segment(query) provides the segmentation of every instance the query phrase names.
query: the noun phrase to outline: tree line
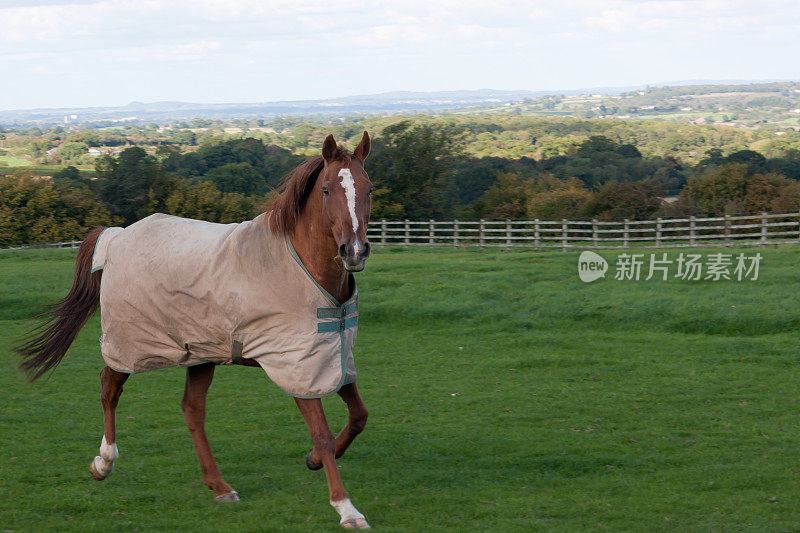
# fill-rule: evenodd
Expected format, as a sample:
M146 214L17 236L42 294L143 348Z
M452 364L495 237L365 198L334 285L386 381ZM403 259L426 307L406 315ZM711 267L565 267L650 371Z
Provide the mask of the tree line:
M529 158L542 159L566 154L573 146L598 135L620 143L635 145L646 158L669 155L687 164L696 165L710 148L718 148L727 153L751 148L769 157L777 157L788 150L800 150L800 132L795 131L794 119L768 125L762 115L764 107L757 107L745 112L756 114L750 127L681 124L667 121L607 119L499 114L448 114L441 116L419 115L412 117L416 125L451 126L461 131L463 153L471 157ZM96 150L114 152L129 146L139 146L151 151L162 146L172 146L187 152L216 138L230 139L251 137L269 145L275 145L297 154L315 154L326 135L333 133L337 139L357 143L363 130L379 136L387 128L409 120L406 116L381 117L312 118L237 119L221 120L199 119L162 125L134 123L101 128L96 123L78 130L56 126L49 128L14 128L0 134L5 136L0 154L32 160L37 165L52 164L93 165ZM719 102L725 110L713 112L714 116L732 113L737 104Z
M373 219L479 219L531 218L550 219L642 219L657 216L713 215L765 211L792 211L800 209L800 151L788 150L775 158L750 150L736 150L727 154L712 148L696 164L690 165L671 155L645 157L636 145L597 134L547 157L477 157L464 149L468 133L456 122L406 121L391 124L375 137L366 168L374 184ZM0 246L81 238L92 225L127 225L155 211L225 223L249 219L265 209L285 175L305 157L253 137L237 138L211 137L189 152L169 143L148 151L138 146L127 147L116 156L102 155L96 159L93 176L69 166L50 177L36 176L32 171L10 172L0 179Z

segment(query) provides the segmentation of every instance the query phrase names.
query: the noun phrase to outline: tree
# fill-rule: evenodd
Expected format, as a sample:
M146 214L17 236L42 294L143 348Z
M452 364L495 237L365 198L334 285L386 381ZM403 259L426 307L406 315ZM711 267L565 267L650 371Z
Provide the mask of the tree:
M662 190L652 182L626 182L620 183L610 182L600 186L589 207L592 216L607 220L618 220L626 218L634 220L648 220L660 208L663 200L660 196Z
M748 213L756 213L766 211L783 213L797 211L800 206L800 183L776 173L755 174L747 180L745 196L743 202L744 211Z
M246 195L259 194L264 194L267 189L267 184L264 176L260 173L250 164L246 162L238 162L236 163L229 163L212 169L204 175L204 179L213 182L220 191L225 192L235 192L242 193Z
M726 158L726 162L731 163L743 163L755 170L762 169L767 159L761 154L752 150L741 150L731 154Z
M64 143L59 147L58 152L59 157L63 160L76 160L88 152L88 146L82 142L77 142L69 141Z
M88 189L77 189L55 185L52 181L33 176L27 173L0 177L0 246L9 246L40 242L51 242L72 239L82 239L90 228L97 225L112 225L117 222Z
M76 167L72 166L68 166L53 174L52 179L56 184L63 185L70 187L86 187L86 182Z
M381 136L373 140L372 153L368 162L368 173L377 187L388 189L385 199L388 205L403 206L403 217L416 219L449 217L453 215L455 204L455 184L453 171L456 157L460 152L461 132L455 126L443 124L414 124L410 121L404 121L385 128Z
M182 145L196 146L197 142L197 137L195 133L190 130L186 129L182 129L172 133L171 137L172 141Z
M581 181L575 179L564 181L558 180L550 176L545 176L529 184L532 190L527 202L527 213L530 218L537 218L545 220L578 219L587 217L587 208L593 196L591 191L585 188Z
M632 158L639 159L642 157L641 153L635 145L629 144L622 144L617 148L617 152L624 158Z
M212 182L206 181L195 184L183 179L174 181L172 190L165 200L165 211L170 214L190 218L223 223L239 222L255 217L263 208L265 198L250 197L237 193L221 193Z
M795 211L800 207L800 183L777 173L751 173L753 169L744 163L727 163L709 171L704 174L689 181L685 191L704 213L714 215L756 213L764 211L782 212Z
M398 219L402 218L405 210L402 204L396 203L391 203L391 190L384 188L375 188L372 193L371 220L390 219Z
M36 139L38 140L34 140L28 144L25 151L29 155L34 158L39 158L44 156L48 150L53 147L52 142L45 140L40 140Z
M494 185L487 190L482 199L480 212L476 213L479 217L494 219L520 219L525 217L527 212L526 205L528 197L528 191L525 183L518 174L500 172Z
M739 163L728 163L711 170L700 176L689 179L686 188L688 194L697 205L702 212L712 215L734 214L742 211L741 202L745 195L748 172L747 164Z
M262 141L252 138L228 140L210 139L202 144L196 153L198 160L203 161L203 168L198 169L204 173L206 170L231 163L245 162L256 168L263 167L266 154L265 146Z
M157 160L138 147L132 147L122 151L117 159L106 155L99 157L95 166L101 189L101 197L113 215L123 217L128 224L148 215L148 206L158 205L166 195L168 181L164 175Z

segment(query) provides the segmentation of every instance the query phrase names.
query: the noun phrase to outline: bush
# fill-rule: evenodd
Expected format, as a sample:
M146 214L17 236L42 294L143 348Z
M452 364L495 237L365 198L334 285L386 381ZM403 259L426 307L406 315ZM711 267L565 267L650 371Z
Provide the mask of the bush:
M31 243L82 239L90 228L99 225L112 225L120 221L111 216L107 209L86 189L79 189L56 186L50 178L33 176L28 173L0 177L0 246L6 247Z

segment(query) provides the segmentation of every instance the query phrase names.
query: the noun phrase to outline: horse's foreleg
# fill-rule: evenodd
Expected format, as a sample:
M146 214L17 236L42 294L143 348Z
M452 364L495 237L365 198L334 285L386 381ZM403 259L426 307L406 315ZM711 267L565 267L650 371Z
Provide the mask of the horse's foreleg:
M185 392L182 401L182 407L202 471L205 485L215 493L215 500L221 502L235 502L239 501L238 495L224 480L213 456L204 428L206 401L207 393L213 379L215 364L201 364L187 367Z
M118 372L107 366L101 370L101 402L104 414L104 432L100 448L100 455L95 457L90 466L90 471L94 479L98 481L104 480L112 471L114 462L119 456L116 441L115 412L123 389L123 385L128 378L129 374Z
M343 456L346 450L356 437L364 430L367 420L368 412L358 392L357 385L353 383L342 386L338 393L347 405L348 411L348 422L336 438L336 447L335 456L337 459ZM306 460L306 464L310 470L319 470L323 465L314 461L314 451L313 448L307 453Z
M354 529L369 529L369 525L362 514L353 506L343 485L336 461L336 441L326 419L321 400L294 398L309 429L313 446L313 460L324 467L328 483L331 504L341 516L340 524L345 528Z

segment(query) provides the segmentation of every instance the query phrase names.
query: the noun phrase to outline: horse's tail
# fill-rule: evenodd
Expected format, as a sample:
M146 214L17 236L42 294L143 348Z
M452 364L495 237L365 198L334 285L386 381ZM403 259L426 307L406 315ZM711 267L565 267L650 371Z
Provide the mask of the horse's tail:
M92 273L92 259L96 243L104 227L96 227L89 232L78 249L72 286L67 296L61 300L52 304L50 309L38 317L46 319L43 323L31 331L29 336L22 345L14 349L22 358L19 368L26 373L29 383L34 381L59 364L80 330L99 305L99 299L102 270Z

